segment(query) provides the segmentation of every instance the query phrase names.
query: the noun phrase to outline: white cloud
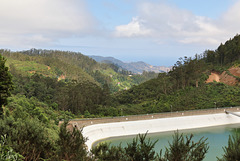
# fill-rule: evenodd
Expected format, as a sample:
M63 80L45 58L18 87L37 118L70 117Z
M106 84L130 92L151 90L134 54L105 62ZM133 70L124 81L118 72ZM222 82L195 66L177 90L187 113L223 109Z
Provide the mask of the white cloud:
M151 39L153 39L157 42L172 41L183 43L188 43L207 44L218 45L222 42L232 37L237 33L239 33L240 25L240 2L235 3L231 8L218 19L214 20L207 17L199 16L195 15L189 11L178 8L175 6L164 3L154 3L149 2L145 3L142 3L139 7L138 19L145 23L136 23L140 21L132 20L128 25L121 25L116 27L115 33L119 36L126 37L147 36Z
M143 21L136 17L134 17L130 23L126 25L121 25L116 27L116 36L121 37L131 37L146 36L150 34L151 32L151 30L145 28L144 25L144 21Z
M83 0L75 1L77 0L11 0L0 0L1 5L0 6L0 43L2 46L9 45L9 41L14 46L15 44L22 47L24 46L27 47L36 45L39 43L50 43L55 41L59 38L62 38L68 36L89 34L92 30L95 22L92 16L86 9L87 8Z
M240 1L236 2L231 8L229 8L227 12L223 14L222 19L223 20L219 22L219 26L223 26L227 31L231 33L235 32L236 33L234 34L239 33L240 29L240 8L239 10L240 6Z

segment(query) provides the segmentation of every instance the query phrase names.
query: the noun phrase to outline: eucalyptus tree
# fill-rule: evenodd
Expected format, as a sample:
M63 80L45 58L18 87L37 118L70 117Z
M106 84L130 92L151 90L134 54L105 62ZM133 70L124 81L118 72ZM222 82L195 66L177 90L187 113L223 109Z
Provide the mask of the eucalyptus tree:
M7 104L7 99L11 94L10 92L13 87L12 78L8 70L8 67L5 66L6 59L0 54L0 115L4 114L3 113L3 109L2 106Z

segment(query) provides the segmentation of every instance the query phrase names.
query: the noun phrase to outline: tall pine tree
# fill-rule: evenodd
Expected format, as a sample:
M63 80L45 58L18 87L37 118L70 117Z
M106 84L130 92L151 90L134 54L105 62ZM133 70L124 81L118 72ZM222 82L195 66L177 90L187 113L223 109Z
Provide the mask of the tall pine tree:
M10 92L13 87L12 79L11 75L8 70L8 67L5 66L6 59L0 54L0 117L3 113L3 105L6 105L7 103L7 99L11 94Z

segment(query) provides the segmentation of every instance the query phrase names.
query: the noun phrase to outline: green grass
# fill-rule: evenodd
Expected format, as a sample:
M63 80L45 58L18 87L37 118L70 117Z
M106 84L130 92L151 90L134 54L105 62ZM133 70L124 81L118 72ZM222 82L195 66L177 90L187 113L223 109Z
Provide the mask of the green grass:
M6 62L6 64L8 67L12 65L18 70L22 72L27 75L33 75L35 73L41 74L45 76L54 77L56 76L55 71L54 71L50 68L49 70L49 67L43 64L40 64L33 61L22 61L16 60L9 58L8 58Z
M131 78L131 77L124 75L120 75L122 74L117 73L112 69L109 69L105 70L101 70L101 72L105 75L109 76L109 77L111 76L112 81L113 85L114 85L118 86L120 90L126 89L126 88L128 89L132 87L132 86L136 84L137 83L134 83L132 79ZM117 83L120 82L120 84Z

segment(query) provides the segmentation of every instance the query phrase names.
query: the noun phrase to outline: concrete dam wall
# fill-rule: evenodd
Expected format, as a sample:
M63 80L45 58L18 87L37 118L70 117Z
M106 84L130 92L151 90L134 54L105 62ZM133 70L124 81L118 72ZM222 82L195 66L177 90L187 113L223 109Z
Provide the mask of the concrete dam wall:
M112 137L132 135L136 135L140 133L147 133L145 132L151 133L164 132L169 131L182 130L207 127L217 126L240 123L240 117L231 114L222 113L218 114L199 115L191 116L187 116L177 117L165 118L146 120L133 121L119 122L100 124L91 125L83 128L83 136L88 138L86 144L89 150L90 150L94 142L104 139ZM240 114L240 112L235 112L235 114Z

